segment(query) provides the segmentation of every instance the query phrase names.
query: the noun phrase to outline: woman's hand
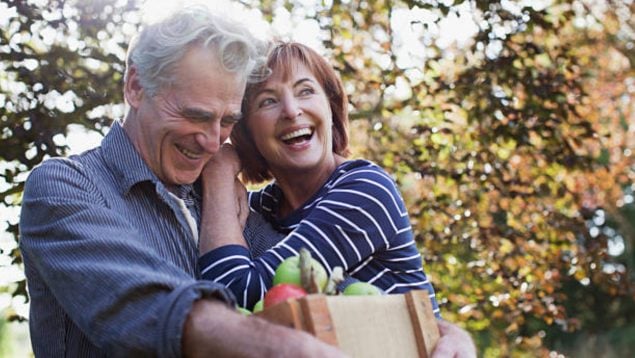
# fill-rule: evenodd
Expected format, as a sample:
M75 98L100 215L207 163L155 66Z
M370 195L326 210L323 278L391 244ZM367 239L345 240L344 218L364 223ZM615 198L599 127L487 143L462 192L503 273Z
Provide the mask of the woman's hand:
M199 241L201 254L222 246L233 244L247 246L242 234L249 211L245 186L236 178L241 168L240 161L233 147L229 144L223 144L216 155L206 164L201 176L203 187L203 200L201 226Z
M242 167L241 163L236 151L230 143L224 143L219 150L208 162L205 166L202 173L203 182L212 184L217 180L227 180L236 178Z
M248 208L246 190L244 186L237 177L241 167L241 163L235 150L231 144L225 143L206 165L202 173L202 177L204 196L204 201L217 201L222 202L225 210L236 213L238 219L242 228L244 227L248 213Z

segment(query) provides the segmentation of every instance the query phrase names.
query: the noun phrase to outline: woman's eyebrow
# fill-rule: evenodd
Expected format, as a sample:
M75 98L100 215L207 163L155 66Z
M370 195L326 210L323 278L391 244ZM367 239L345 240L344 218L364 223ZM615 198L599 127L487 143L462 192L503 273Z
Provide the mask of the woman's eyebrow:
M274 89L267 87L263 87L257 91L253 97L257 97L263 94L273 93L275 92Z
M306 82L315 83L315 81L313 79L309 78L301 78L294 83L294 87L296 87Z
M275 89L268 87L264 87L255 92L253 98L255 98L263 94L275 93ZM313 79L306 77L307 78L302 78L298 80L293 83L293 87L296 87L306 82L315 83L317 82Z

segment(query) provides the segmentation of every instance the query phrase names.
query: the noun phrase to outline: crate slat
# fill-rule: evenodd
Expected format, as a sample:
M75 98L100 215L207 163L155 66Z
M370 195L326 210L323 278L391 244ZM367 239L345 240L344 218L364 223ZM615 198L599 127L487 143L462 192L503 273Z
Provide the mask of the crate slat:
M419 290L397 295L369 296L340 296L310 295L297 299L292 299L255 314L269 321L308 332L325 342L339 347L343 351L354 358L417 357L429 357L439 338L439 333L427 291Z

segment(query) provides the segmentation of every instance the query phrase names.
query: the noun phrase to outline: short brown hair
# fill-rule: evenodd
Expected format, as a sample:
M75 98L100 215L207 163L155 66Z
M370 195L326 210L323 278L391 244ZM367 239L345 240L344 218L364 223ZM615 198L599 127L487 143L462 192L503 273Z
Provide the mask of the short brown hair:
M284 76L294 69L294 64L298 61L309 69L322 87L328 99L332 111L333 133L333 153L344 156L348 155L348 111L347 107L348 101L341 79L330 64L318 53L307 46L294 42L281 42L274 45L267 58L267 66L272 72L283 71ZM254 95L264 86L266 81L248 84L245 93L242 106L246 119L237 123L231 134L231 140L238 154L243 165L242 177L247 182L258 183L272 178L267 162L257 149L247 125L249 104L253 99Z

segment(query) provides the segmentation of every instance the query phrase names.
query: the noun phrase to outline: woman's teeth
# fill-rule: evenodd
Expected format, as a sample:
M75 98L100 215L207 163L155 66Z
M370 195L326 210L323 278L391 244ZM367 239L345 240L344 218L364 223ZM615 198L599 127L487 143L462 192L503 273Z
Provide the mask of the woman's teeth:
M293 139L304 136L309 136L312 134L312 130L309 128L303 128L290 132L280 137L284 141L292 140Z

